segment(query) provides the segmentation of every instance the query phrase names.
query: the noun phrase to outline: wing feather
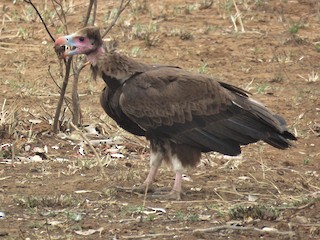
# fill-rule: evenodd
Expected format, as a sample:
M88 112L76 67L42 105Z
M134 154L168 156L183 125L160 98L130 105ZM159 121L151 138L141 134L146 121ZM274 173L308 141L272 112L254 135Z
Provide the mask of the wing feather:
M164 67L150 70L135 76L127 81L123 87L120 99L120 106L123 112L134 122L151 134L169 137L173 141L186 144L197 148L204 152L215 151L230 155L236 155L240 153L240 146L262 140L278 148L286 148L291 145L287 139L295 140L294 136L287 131L284 120L280 117L273 114L261 104L251 99L244 90L202 75L193 74L177 68Z

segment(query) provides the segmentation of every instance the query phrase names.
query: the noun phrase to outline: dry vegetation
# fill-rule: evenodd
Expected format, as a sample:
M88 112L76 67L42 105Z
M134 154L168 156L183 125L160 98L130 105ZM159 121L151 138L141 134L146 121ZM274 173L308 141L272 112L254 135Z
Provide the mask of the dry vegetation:
M108 118L99 105L99 95L103 85L102 80L92 81L87 67L82 71L79 81L79 91L82 121L81 131L69 132L72 115L69 109L71 95L71 85L68 89L59 122L60 132L53 135L52 125L60 91L56 84L62 85L64 69L54 53L52 42L31 6L20 0L1 2L0 47L1 60L0 117L0 237L7 239L153 239L271 239L320 239L320 233L320 68L320 2L316 0L206 0L186 1L134 0L124 11L107 37L124 53L145 62L178 65L192 71L218 76L225 81L251 91L255 97L274 111L284 116L291 130L299 139L295 147L285 151L277 150L260 142L243 148L243 155L234 159L214 154L204 155L200 167L186 173L184 201L165 202L148 199L125 190L134 184L142 181L148 170L148 146L146 141L123 132ZM88 1L63 0L60 5L65 9L68 30L72 32L82 26L88 6ZM53 5L53 1L35 1L54 37L64 34L64 27ZM96 24L105 29L112 21L117 13L118 1L98 1ZM164 167L160 173L157 186L167 188L172 182L173 174ZM84 138L88 138L95 151L89 147Z

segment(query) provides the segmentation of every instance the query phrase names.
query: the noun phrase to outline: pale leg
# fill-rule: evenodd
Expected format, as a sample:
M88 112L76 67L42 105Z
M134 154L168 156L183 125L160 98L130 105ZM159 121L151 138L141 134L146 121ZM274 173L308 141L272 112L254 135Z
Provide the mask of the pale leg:
M180 160L174 155L171 160L172 162L173 168L176 174L175 175L175 180L174 185L170 193L168 194L157 195L153 195L153 198L159 199L172 200L181 200L182 184L182 176L183 168Z
M176 172L175 180L174 185L172 189L173 192L176 192L181 193L182 189L182 173L180 172Z
M134 187L134 191L142 192L143 193L146 189L147 187L147 191L151 189L151 186L154 181L159 168L161 165L163 158L162 154L155 152L151 151L150 162L150 169L148 175L143 184L137 187Z
M175 176L175 180L174 185L170 194L171 195L177 200L181 200L182 184L182 177L183 167L181 162L177 157L175 154L173 157L172 155L172 160L173 168L176 174Z

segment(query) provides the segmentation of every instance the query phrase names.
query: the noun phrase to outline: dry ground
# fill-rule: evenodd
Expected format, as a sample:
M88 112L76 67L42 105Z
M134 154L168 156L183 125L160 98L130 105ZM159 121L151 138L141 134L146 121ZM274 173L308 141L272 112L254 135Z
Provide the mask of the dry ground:
M204 156L202 164L197 168L186 173L191 180L184 182L185 194L182 201L157 201L124 191L116 186L128 187L141 182L148 172L148 147L146 141L131 136L118 129L105 115L99 104L99 95L103 85L102 80L92 81L87 69L81 74L80 95L84 124L97 126L100 130L99 139L109 139L108 143L96 147L105 167L106 178L103 178L95 157L86 146L86 155L79 154L79 136L73 134L71 139L64 139L52 133L50 124L57 104L59 91L49 74L48 67L55 81L61 86L60 67L59 62L52 49L52 43L33 10L21 0L13 1L1 0L0 50L1 57L0 118L0 238L5 239L141 239L315 239L320 239L320 75L320 2L316 0L235 0L240 14L236 21L237 29L230 18L236 18L236 10L232 0L216 0L211 7L202 9L204 1L165 0L134 1L126 10L108 37L115 39L123 52L142 61L178 65L192 71L218 76L225 81L251 91L255 97L275 112L285 117L290 128L299 138L296 147L282 152L260 142L243 148L242 157L231 159L211 154ZM66 0L68 27L71 32L79 28L89 1L77 1L72 5ZM50 1L35 1L55 36L62 35L61 23L54 12ZM117 5L117 1L99 1L97 24L103 27L107 25ZM165 166L160 173L157 183L158 187L168 187L173 181L173 175ZM68 110L64 117L66 126L71 114ZM210 233L195 230L213 228ZM47 153L35 153L47 147ZM15 162L10 161L14 153ZM67 93L70 98L71 86ZM242 32L240 18L244 28Z

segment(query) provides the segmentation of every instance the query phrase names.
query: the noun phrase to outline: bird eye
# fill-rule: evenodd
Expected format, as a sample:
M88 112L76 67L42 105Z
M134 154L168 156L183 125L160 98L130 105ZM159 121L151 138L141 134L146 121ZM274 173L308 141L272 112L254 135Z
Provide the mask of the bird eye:
M86 39L83 37L79 37L79 41L82 42Z

